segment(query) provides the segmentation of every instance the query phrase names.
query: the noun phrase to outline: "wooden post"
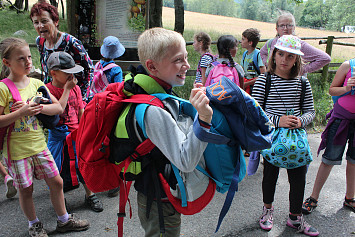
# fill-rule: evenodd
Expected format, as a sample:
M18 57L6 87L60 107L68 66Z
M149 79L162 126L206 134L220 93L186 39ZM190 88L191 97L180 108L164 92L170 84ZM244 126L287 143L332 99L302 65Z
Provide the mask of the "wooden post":
M68 33L76 37L78 32L77 31L78 27L77 26L78 22L76 10L77 5L75 0L68 0L66 1L67 5L66 7L67 9L67 15Z
M328 36L326 49L326 53L330 56L331 56L332 48L333 44L334 36ZM322 76L323 86L324 84L327 80L328 76L329 64L328 64L324 66L322 72Z

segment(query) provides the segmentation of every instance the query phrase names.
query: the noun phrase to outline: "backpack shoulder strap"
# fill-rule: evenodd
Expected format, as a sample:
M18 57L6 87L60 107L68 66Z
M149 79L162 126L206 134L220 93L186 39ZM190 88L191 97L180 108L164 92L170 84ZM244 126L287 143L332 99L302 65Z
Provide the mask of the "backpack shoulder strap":
M265 92L263 106L263 110L265 110L266 102L267 102L267 98L269 94L271 85L271 77L270 73L266 72L265 74L266 78L265 85Z
M307 79L305 77L301 76L301 92L300 105L301 111L302 109L305 96L306 86L306 81Z
M104 71L111 69L115 67L120 67L118 65L114 63L111 63L107 65L103 68L103 72Z
M259 53L260 55L260 50L256 49L254 50L255 52L254 51L253 62L253 66L257 73L260 75L260 69L258 59Z
M355 74L355 58L351 59L349 61L351 71L351 75L354 76Z
M23 100L22 99L20 94L15 84L10 79L6 78L0 81L2 82L7 86L9 90L12 95L14 102L19 101Z
M248 51L247 50L243 53L242 60L243 65L241 66L244 66L245 57L246 57Z

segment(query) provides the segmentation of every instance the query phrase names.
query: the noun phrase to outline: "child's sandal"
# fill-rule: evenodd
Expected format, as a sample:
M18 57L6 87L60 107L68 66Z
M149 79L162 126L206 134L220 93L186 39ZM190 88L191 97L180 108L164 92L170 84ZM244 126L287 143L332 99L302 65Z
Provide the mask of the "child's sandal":
M352 203L355 203L355 198L353 198L347 199L345 196L345 200L343 204L345 208L346 207L350 209L354 212L355 212L355 206L352 205Z
M304 201L304 202L302 206L302 213L305 214L309 214L317 207L317 203L318 201L311 197L310 197L308 198Z

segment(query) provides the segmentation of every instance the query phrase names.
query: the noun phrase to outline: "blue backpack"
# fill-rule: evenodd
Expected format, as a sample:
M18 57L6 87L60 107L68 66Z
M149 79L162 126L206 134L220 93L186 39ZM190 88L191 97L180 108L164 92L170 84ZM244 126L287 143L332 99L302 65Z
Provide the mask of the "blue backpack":
M260 53L260 50L256 49L255 48L255 52L253 56L253 64L254 70L258 73L256 74L260 75L260 69L258 61L258 57ZM244 68L244 62L248 51L246 50L243 54L242 61L242 65Z
M349 60L351 72L351 76L355 76L355 58ZM332 96L333 103L335 104L339 98L341 98L343 96L347 95L351 92L353 95L354 93L354 91L352 90L348 92L347 92L342 95L338 96Z
M167 94L151 94L154 96L163 101L168 98L172 98L179 101L181 110L180 112L193 118L195 118L193 128L196 136L201 140L209 142L204 154L206 166L206 170L199 166L195 168L208 177L216 184L216 190L221 193L228 192L224 205L221 211L216 231L217 232L222 222L224 217L228 211L235 193L238 189L238 183L245 177L246 171L246 163L241 149L239 145L235 140L227 121L224 115L213 106L213 111L212 126L209 132L205 130L201 129L196 115L197 113L195 109L189 101ZM181 200L178 201L169 194L169 190L164 189L170 201L174 206L176 210L183 214L194 214L194 212L190 212L188 208L195 209L194 205L200 206L200 203L192 205L186 200L185 188L183 180L180 175L180 171L173 165L172 165L178 184L181 194ZM136 108L135 112L137 121L142 130L144 135L147 136L145 132L144 119L145 112L149 105L147 104L139 104Z

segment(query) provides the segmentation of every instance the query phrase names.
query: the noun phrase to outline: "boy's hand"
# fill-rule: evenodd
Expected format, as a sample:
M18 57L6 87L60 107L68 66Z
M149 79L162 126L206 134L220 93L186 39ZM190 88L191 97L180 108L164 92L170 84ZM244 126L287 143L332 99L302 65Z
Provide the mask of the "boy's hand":
M279 123L279 127L283 127L293 129L300 128L302 126L301 121L299 118L293 115L285 115L281 117Z
M209 100L206 95L205 88L204 86L203 88L201 83L197 83L194 89L192 89L190 96L190 101L197 111L199 116L199 119L207 123L211 123L213 112L213 111L209 104Z
M70 90L74 88L78 81L77 80L73 75L72 73L69 78L68 76L68 78L64 87L64 89Z

